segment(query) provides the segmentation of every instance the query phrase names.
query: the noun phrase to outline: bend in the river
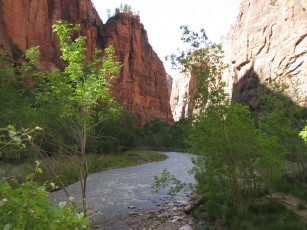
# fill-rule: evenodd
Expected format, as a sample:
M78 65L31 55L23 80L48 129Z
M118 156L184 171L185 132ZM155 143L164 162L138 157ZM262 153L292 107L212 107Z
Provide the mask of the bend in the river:
M156 194L153 194L151 187L154 181L154 176L160 175L165 168L177 178L184 182L195 183L194 177L187 172L194 166L191 159L194 155L190 154L174 152L165 153L169 158L164 161L150 163L131 167L108 170L95 173L89 175L87 185L87 202L89 208L94 208L98 211L103 213L105 219L109 221L113 219L115 223L111 225L111 229L127 229L126 222L130 211L129 206L135 206L137 209L146 211L154 208L157 203L162 201L170 203L186 200L186 193L179 193L174 199L167 195L169 190L165 189L160 191ZM76 201L81 202L80 183L78 182L67 187L70 193ZM49 199L54 200L56 198L57 202L67 200L65 193L61 190L49 194Z

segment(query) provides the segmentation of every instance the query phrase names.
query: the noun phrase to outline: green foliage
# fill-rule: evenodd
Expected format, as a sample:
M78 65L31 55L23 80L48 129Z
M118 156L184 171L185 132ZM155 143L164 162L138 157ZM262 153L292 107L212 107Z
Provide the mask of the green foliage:
M303 202L307 202L307 191L305 185L296 181L290 180L283 178L274 181L272 187L274 191L277 191L282 193L289 194L300 199Z
M231 229L235 230L244 229L267 230L274 229L281 229L285 230L290 229L306 229L307 225L305 220L297 215L292 211L287 209L284 205L275 201L270 200L270 201L265 202L258 204L253 205L248 211L247 213L239 217L234 217L230 218L226 221L226 225L227 229Z
M259 98L259 106L260 108L258 112L255 116L258 120L259 127L268 135L275 138L279 147L279 151L286 154L284 175L284 178L306 182L307 178L305 170L305 164L307 151L306 150L306 144L299 135L300 132L304 126L307 115L307 110L294 103L285 93L286 87L273 82L268 86L259 86L257 95L255 96Z
M207 198L217 203L216 208L227 207L223 212L227 213L234 208L240 213L247 209L249 205L253 203L255 198L260 195L259 190L264 183L269 183L272 179L280 174L281 167L280 162L284 155L278 151L278 147L276 139L269 137L256 127L255 121L252 118L247 106L235 103L228 107L227 113L217 113L217 108L213 108L209 106L203 116L195 124L195 132L191 137L192 148L196 153L200 153L205 156L204 165L206 166L204 172L198 172L196 176L198 180L202 182L199 186L200 191L205 194ZM223 115L225 119L219 119Z
M169 148L176 149L180 149L182 150L187 149L191 146L187 143L187 140L191 132L192 128L192 120L190 117L186 118L181 117L179 121L175 122L169 129L169 133L171 137L171 139L169 144L171 147Z
M4 127L10 124L18 128L31 127L32 122L44 128L48 137L46 139L42 134L35 141L41 145L39 147L32 139L27 142L39 156L44 159L49 157L49 152L54 150L58 152L71 155L78 154L82 155L82 160L76 164L79 168L81 182L83 195L85 196L85 188L88 171L88 163L86 158L87 142L88 138L94 136L93 127L105 119L105 115L102 109L100 113L96 113L98 107L105 105L109 111L115 111L117 107L110 107L113 101L108 92L108 83L115 74L119 73L120 65L112 59L114 51L113 47L106 48L103 55L101 50L95 50L90 59L86 55L86 48L84 48L86 37L78 36L80 29L80 25L73 26L65 22L59 21L53 27L60 39L60 46L62 53L61 58L68 64L63 71L56 69L51 72L48 71L44 72L39 71L39 51L37 47L32 48L26 51L25 56L25 62L19 67L12 66L7 58L1 53L1 88L0 92L1 100L5 100L2 106L1 114L5 119L2 120ZM16 149L12 149L12 153L6 152L5 158L13 156L12 159L21 158L19 150L15 156L12 154ZM18 140L19 136L12 135L12 130L9 130L9 137ZM86 207L84 198L83 206ZM112 112L108 112L109 117ZM9 116L11 112L14 116ZM26 83L27 79L30 84Z
M158 176L154 176L154 184L152 185L153 193L157 193L158 191L162 189L167 188L169 189L169 193L170 195L174 195L181 191L183 189L192 189L195 187L190 183L183 183L179 180L166 169L164 169L160 177Z
M90 222L88 218L85 218L84 213L79 213L75 202L71 202L68 207L66 202L59 203L59 208L53 206L47 199L47 193L44 186L40 186L33 181L36 175L44 173L39 166L39 162L36 162L36 166L34 172L26 176L25 182L13 189L6 180L4 176L0 182L0 228L3 229L75 229L79 227L87 228L87 226ZM40 128L21 130L17 132L13 126L9 126L0 130L2 131L7 131L10 138L10 140L1 141L1 149L5 150L11 145L18 145L21 149L25 147L22 141L33 139L30 135L32 133L36 130L40 130Z
M107 84L111 77L119 71L119 63L113 61L113 55L114 51L113 47L110 47L105 50L105 55L101 57L99 54L102 51L95 50L91 61L88 61L85 53L87 49L83 48L86 37L78 37L73 40L72 37L74 32L81 30L80 25L73 27L71 25L61 21L57 21L59 22L53 26L54 31L57 33L60 39L60 45L62 53L61 58L69 64L67 66L63 72L56 71L46 74L43 84L41 86L43 90L39 93L38 98L42 103L42 105L57 105L60 113L60 117L71 117L75 115L80 115L79 118L84 122L89 122L91 119L92 109L98 105L98 100L105 101L110 99L108 92Z
M0 228L3 229L75 229L81 227L86 229L89 223L89 218L85 218L83 213L78 213L76 203L74 202L68 206L66 202L59 203L59 207L55 207L47 201L47 193L44 186L38 186L33 180L37 173L42 173L41 169L37 167L34 174L29 174L26 178L26 182L22 184L14 190L7 182L0 181L0 195L1 199L0 204Z
M136 129L137 117L133 114L124 111L124 109L119 105L117 105L116 111L109 111L105 108L97 108L97 117L103 111L105 119L95 126L93 131L96 135L98 137L90 140L89 149L90 152L100 154L106 154L119 153L136 147ZM114 104L113 107L116 107Z
M144 127L137 130L137 140L139 147L146 148L158 150L183 150L188 148L190 146L185 142L190 133L191 127L191 118L182 118L177 122L171 125L158 119L153 120L144 125Z
M171 137L168 131L169 127L169 124L158 119L154 119L146 124L143 128L143 133L141 134L143 139L142 141L142 145L144 146L156 148L162 147L169 147L169 142Z
M132 9L131 5L127 4L122 4L121 2L120 7L116 7L114 11L114 13L115 14L111 15L111 11L107 9L108 19L107 23L109 23L113 21L114 21L114 20L119 14L123 13L128 14L132 16L139 16L141 12L137 11L138 12L132 11Z
M26 157L19 154L26 148L27 142L32 140L32 135L35 131L42 130L42 129L38 127L32 128L23 129L16 131L15 127L11 125L8 125L8 126L4 128L0 128L0 159L3 159L4 162L8 161L12 161L18 159Z
M37 113L33 105L35 98L32 91L30 86L26 82L29 77L26 66L25 64L23 67L14 67L11 60L7 56L6 52L0 50L0 112L0 123L1 127L5 127L11 124L18 129L29 126L27 125L37 117ZM18 75L17 72L22 71L25 73L22 75Z
M223 70L225 66L222 61L223 53L221 46L209 43L203 28L199 33L191 31L187 26L183 26L183 41L190 44L191 48L176 55L170 55L173 65L179 65L183 71L193 74L196 80L196 84L189 99L196 105L197 113L194 117L189 143L192 147L192 152L204 156L195 161L195 176L199 183L197 190L207 198L206 207L210 219L245 213L249 208L264 191L266 186L270 185L274 179L281 176L281 161L285 155L285 151L280 151L277 137L266 134L259 126L259 121L255 120L247 106L231 101L230 95L226 93L224 88L226 84L221 79Z
M307 143L307 126L305 126L303 130L300 132L300 136L304 139L305 143Z

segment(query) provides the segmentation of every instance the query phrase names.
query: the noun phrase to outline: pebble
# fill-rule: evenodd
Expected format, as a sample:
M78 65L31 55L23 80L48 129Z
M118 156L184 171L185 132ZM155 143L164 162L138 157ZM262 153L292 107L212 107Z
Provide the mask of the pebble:
M192 230L192 227L188 225L186 225L182 227L178 230Z
M133 206L130 206L127 208L131 209L135 209L137 207Z

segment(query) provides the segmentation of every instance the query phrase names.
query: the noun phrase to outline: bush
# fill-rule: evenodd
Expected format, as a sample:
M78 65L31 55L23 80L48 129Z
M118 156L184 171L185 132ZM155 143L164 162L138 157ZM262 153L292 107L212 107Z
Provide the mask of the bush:
M42 173L41 169L37 167L34 174L29 174L26 178L26 182L14 189L6 182L1 181L0 184L0 228L5 230L12 229L75 229L81 227L86 228L89 223L89 219L84 217L84 213L78 213L76 203L73 202L71 206L64 202L60 203L58 208L49 203L47 199L47 193L44 186L38 186L33 180L36 173Z

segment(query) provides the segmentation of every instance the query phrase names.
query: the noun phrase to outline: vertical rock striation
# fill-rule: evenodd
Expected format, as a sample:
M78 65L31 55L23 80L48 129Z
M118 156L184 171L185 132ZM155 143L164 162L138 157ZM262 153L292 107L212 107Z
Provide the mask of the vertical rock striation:
M3 14L7 34L10 38L12 43L18 46L23 51L34 46L39 46L41 52L40 63L43 70L50 70L55 67L63 67L64 63L60 59L61 54L58 47L59 41L57 36L52 30L52 25L59 19L65 20L75 24L77 23L82 25L82 34L87 36L87 48L90 53L96 46L97 29L94 25L100 25L102 23L96 11L93 7L90 0L48 0L44 1L36 0L1 0L2 3L0 9Z
M162 62L152 48L148 41L147 33L140 21L140 17L127 13L121 13L108 20L104 27L104 38L105 46L112 44L114 45L118 59L123 65L120 76L112 80L112 85L111 89L114 95L118 97L126 109L128 111L137 115L142 126L149 121L158 118L169 123L173 122L169 101L168 89L166 83L167 76Z
M59 43L58 37L52 30L52 26L57 20L62 19L74 24L81 24L82 29L81 34L87 37L86 47L88 51L88 56L96 48L103 48L110 44L114 44L119 59L123 64L123 68L119 77L113 81L112 91L114 96L120 99L128 111L137 115L142 125L151 120L157 118L167 122L173 122L170 108L168 90L166 84L166 75L163 64L153 50L148 41L146 32L138 17L128 14L120 14L112 19L104 26L90 0L47 0L43 1L39 0L0 0L0 47L6 50L10 56L14 56L16 49L23 51L34 46L39 46L41 51L40 62L42 70L51 70L56 67L64 68L65 64L60 58L61 53L58 47Z

